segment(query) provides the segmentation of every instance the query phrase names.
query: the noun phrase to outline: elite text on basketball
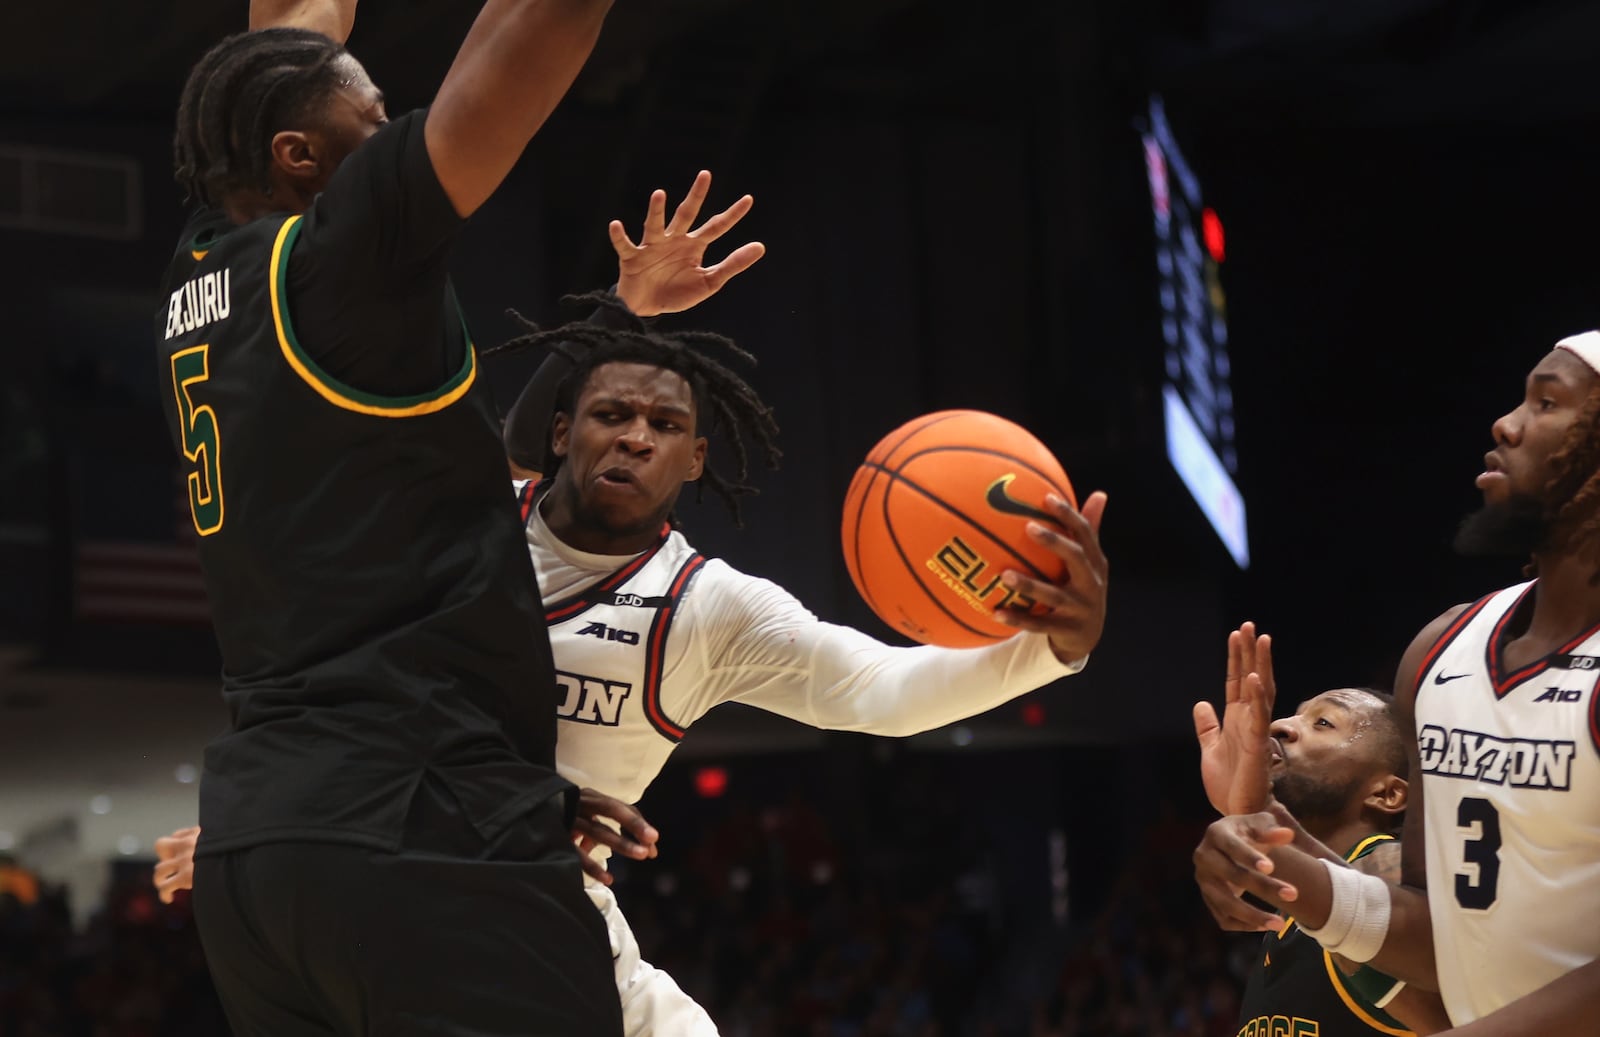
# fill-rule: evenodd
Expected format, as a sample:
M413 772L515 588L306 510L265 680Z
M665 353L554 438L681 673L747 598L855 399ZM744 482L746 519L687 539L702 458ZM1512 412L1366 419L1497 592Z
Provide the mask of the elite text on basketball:
M960 537L955 535L925 565L939 576L942 582L976 610L986 615L995 608L1009 608L1028 612L1035 603L1032 598L1004 585L1001 581L1002 570L997 570ZM999 591L998 600L989 600Z

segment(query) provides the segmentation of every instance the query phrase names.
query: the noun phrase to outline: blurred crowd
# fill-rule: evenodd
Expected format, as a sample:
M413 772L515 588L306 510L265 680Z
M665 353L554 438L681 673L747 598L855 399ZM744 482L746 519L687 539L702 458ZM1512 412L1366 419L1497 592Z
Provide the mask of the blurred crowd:
M911 771L856 815L819 805L803 778L745 795L706 800L680 796L646 808L663 832L662 858L645 864L618 863L616 890L646 955L706 1006L727 1037L1125 1037L1233 1037L1243 979L1258 937L1227 937L1217 931L1194 891L1188 857L1206 819L1165 808L1144 828L1137 844L1093 848L1117 856L1099 888L1074 888L1062 918L1052 913L1049 890L1023 891L979 827L961 822L968 805L928 791L919 772ZM66 891L38 881L13 863L0 864L0 1036L14 1037L183 1037L226 1034L185 898L162 906L149 888L147 863L126 861L117 866L103 906L82 929L74 929Z
M211 985L186 901L162 906L150 887L147 867L130 864L116 866L102 906L81 929L74 926L68 890L41 882L14 864L0 862L0 900L0 1034L9 1037L207 1037L229 1033Z

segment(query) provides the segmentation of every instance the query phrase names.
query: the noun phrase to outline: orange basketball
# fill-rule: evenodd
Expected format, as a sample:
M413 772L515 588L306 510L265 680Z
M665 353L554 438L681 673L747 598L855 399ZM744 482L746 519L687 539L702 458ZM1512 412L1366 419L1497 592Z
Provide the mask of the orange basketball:
M1070 482L1053 454L1028 431L1004 418L978 411L952 409L913 419L881 440L858 469L847 492L841 529L845 561L859 593L880 618L919 642L950 647L973 647L1005 640L1018 631L991 618L995 608L1044 610L1003 585L1000 575L1009 569L1054 582L1065 576L1065 564L1055 553L1025 535L1029 520L1055 521L1043 508L1050 491L1077 506Z

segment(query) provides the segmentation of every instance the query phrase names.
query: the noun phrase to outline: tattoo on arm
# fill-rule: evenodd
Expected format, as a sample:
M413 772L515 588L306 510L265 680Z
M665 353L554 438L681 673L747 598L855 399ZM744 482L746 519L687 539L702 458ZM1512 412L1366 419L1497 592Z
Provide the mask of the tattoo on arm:
M1352 866L1363 873L1378 876L1391 885L1400 885L1402 880L1402 860L1401 843L1397 840L1380 843L1364 856L1353 862Z

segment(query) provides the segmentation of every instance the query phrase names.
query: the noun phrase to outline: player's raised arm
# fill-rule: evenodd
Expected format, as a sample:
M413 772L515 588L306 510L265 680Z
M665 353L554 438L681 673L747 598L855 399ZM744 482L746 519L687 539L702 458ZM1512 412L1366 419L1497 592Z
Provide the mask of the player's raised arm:
M572 83L593 48L612 0L488 0L471 28L433 103L425 128L426 146L438 180L460 216L469 216L494 192Z
M358 0L251 0L249 16L249 29L256 30L270 28L300 28L319 32L342 44L347 40L352 29Z

